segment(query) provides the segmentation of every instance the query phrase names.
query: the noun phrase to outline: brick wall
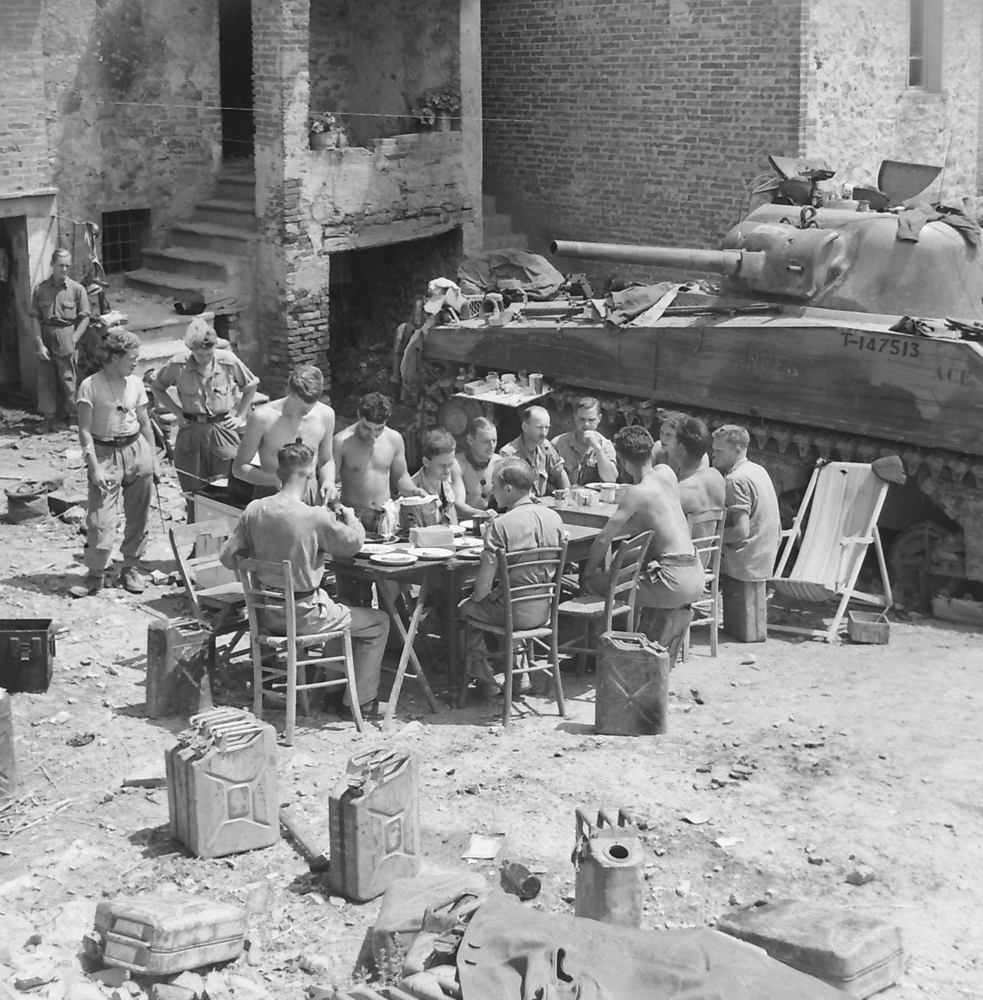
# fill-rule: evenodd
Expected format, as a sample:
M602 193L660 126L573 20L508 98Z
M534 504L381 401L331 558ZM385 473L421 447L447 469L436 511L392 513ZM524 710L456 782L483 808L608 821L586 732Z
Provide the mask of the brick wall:
M46 187L51 183L45 127L45 114L42 43L43 21L41 0L4 0L0 12L0 195Z
M44 0L44 67L52 177L59 190L59 212L69 218L98 221L102 211L151 208L155 242L162 243L169 225L189 218L195 202L209 196L220 157L217 4L186 0L104 0Z
M834 183L874 184L882 158L946 165L943 181L945 198L976 197L980 143L981 58L983 6L976 0L945 0L942 52L942 93L933 94L907 88L909 0L810 0L805 48L807 111L803 153L825 159L838 171ZM937 183L929 193L938 194Z
M797 0L571 0L559 5L549 0L484 0L482 14L485 189L501 196L541 233L579 239L714 246L738 217L746 185L757 174L768 170L767 153L797 155L799 144L802 4Z

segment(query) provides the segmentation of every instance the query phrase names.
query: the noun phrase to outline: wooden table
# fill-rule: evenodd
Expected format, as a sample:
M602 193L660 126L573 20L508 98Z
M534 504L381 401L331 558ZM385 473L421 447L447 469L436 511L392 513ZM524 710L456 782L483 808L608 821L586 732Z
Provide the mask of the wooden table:
M550 505L561 517L565 524L570 525L589 526L599 529L604 527L612 515L618 508L618 504L598 502L589 506L585 506L566 501L560 504L554 501ZM548 502L553 498L543 498Z
M448 677L452 691L457 690L460 673L464 666L459 646L459 619L458 608L467 585L474 582L479 566L479 560L455 557L443 560L421 560L408 566L390 566L372 561L366 556L357 556L351 559L332 559L330 564L335 574L376 583L381 602L403 640L403 647L383 722L383 729L388 728L392 721L402 684L411 663L415 672L408 675L418 680L433 712L437 710L436 702L414 646L427 595L438 587L442 587L446 596L448 613ZM584 561L599 530L596 526L568 525L568 561L579 562ZM400 584L419 583L420 590L408 624L404 624L396 603ZM394 551L405 550L410 547L407 543L397 543Z

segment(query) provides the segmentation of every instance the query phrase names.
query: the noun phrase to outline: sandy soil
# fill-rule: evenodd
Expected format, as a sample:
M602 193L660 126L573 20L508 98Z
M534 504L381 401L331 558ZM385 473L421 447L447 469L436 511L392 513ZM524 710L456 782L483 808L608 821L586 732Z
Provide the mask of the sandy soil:
M879 916L903 928L908 958L904 980L881 995L887 1000L983 996L983 804L980 707L983 702L983 635L969 628L922 619L893 623L889 646L833 646L778 637L751 647L725 641L711 659L705 634L696 633L690 659L673 672L668 736L634 738L593 736L593 675L567 675L568 719L559 719L552 699L531 697L508 732L501 729L494 702L431 714L410 683L405 687L395 734L356 735L353 726L324 713L303 720L295 747L279 749L280 797L293 804L328 848L328 798L351 752L386 740L418 755L424 870L465 870L461 855L473 831L507 833L504 857L523 859L542 874L543 892L531 905L572 913L574 805L625 805L640 823L647 854L645 927L705 926L736 903L786 895L824 901ZM13 705L20 788L16 798L0 803L0 995L15 995L33 975L51 981L32 990L39 997L94 1000L114 993L87 978L76 952L99 899L168 887L248 904L253 916L252 951L223 974L233 997L286 996L349 982L380 901L355 906L329 894L287 839L270 848L215 861L191 858L169 839L166 788L122 788L128 777L164 775L163 755L184 720L148 720L143 712L147 625L160 616L183 613L182 590L166 582L136 597L115 589L74 603L65 591L78 577L82 542L77 527L54 519L37 526L0 525L0 613L2 617L53 618L59 623L57 669L47 695L16 694ZM83 481L76 441L65 432L42 441L26 434L23 413L0 411L0 474L4 485L56 471ZM147 569L173 569L156 509ZM164 520L183 515L176 484L168 478L162 486ZM874 870L875 880L859 887L845 883L846 875L862 862ZM497 864L478 866L497 885ZM735 764L744 765L748 778L729 778ZM95 738L81 747L70 742L90 732Z

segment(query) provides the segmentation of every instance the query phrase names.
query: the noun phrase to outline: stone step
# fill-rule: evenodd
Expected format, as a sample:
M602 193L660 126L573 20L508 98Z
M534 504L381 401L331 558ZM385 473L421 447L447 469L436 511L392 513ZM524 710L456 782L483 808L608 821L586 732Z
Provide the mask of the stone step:
M483 249L487 251L489 250L510 249L508 248L527 250L529 245L528 237L524 234L507 233L503 235L491 236L485 235L483 242Z
M256 229L257 221L255 215L255 207L253 203L244 201L216 198L212 198L195 205L194 222L212 223L252 231Z
M213 251L179 247L170 247L160 250L145 250L142 254L142 263L145 268L166 273L183 275L209 282L226 282L230 276L230 261L226 255Z
M255 233L242 228L202 222L188 222L171 227L172 244L177 247L187 247L238 256L245 256L251 253L256 239Z
M213 195L216 199L226 201L237 201L246 202L252 207L255 203L255 178L247 176L229 176L220 174L216 180L216 185Z
M223 297L224 293L221 285L185 275L159 271L148 268L142 268L124 275L128 286L170 299L185 302L205 303Z

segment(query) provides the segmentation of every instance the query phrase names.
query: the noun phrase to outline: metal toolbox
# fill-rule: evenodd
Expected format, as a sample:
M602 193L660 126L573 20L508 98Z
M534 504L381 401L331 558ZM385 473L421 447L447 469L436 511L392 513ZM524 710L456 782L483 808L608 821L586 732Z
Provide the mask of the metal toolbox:
M52 677L56 652L55 631L51 619L0 619L0 686L10 693L46 693Z

